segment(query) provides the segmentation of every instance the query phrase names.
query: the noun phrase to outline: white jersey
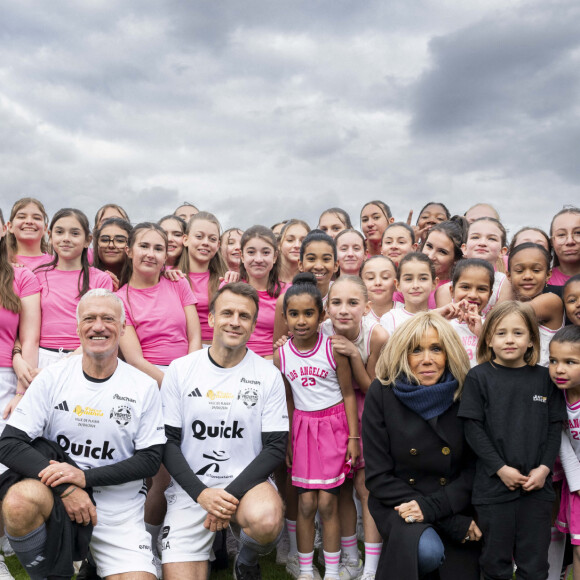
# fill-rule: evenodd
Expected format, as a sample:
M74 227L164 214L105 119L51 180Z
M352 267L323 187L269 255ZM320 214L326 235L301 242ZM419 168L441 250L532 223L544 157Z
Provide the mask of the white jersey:
M239 364L231 368L220 368L209 359L209 349L202 349L175 360L170 365L164 377L161 391L165 424L182 429L182 452L194 474L208 487L224 488L234 480L262 450L262 432L289 431L288 414L283 381L280 372L270 363L249 350ZM192 500L176 481L171 482L177 496L187 502Z
M494 277L494 284L491 293L490 298L487 304L482 310L482 316L487 315L493 307L498 301L499 295L502 287L504 283L507 278L505 274L501 272L496 271Z
M159 390L156 382L149 376L119 360L114 374L107 381L97 382L86 379L82 369L82 356L74 356L55 363L44 369L34 380L9 420L8 424L25 432L33 439L41 437L57 442L82 470L118 463L133 456L135 451L165 442L164 428ZM127 510L140 510L145 500L146 492L143 479L112 486L98 486L93 489L99 522L112 525L127 519Z
M459 336L466 351L472 368L477 365L477 352L478 337L469 328L467 323L460 322L456 319L452 319L450 323ZM484 321L482 317L482 325Z
M333 355L332 344L329 336L320 331L315 347L310 350L303 352L297 350L291 338L279 349L280 369L291 386L295 408L304 411L316 411L331 407L341 402L343 398L341 389L336 374L336 363Z
M363 317L360 324L358 336L353 342L360 354L363 364L366 365L371 352L371 339L374 328L377 326L377 322L374 318L368 317ZM336 334L335 330L330 319L326 319L321 325L321 332L328 336Z
M381 318L381 316L377 315L372 308L371 308L367 314L363 316L363 320L367 318L375 322L379 323ZM404 308L404 304L401 302L393 301L393 305L391 309L392 310L394 310Z
M568 427L567 431L569 435L570 442L577 458L580 458L580 400L573 404L568 403L568 399L566 395L566 391L564 391L564 396L565 394L568 419L567 423Z
M542 325L538 325L538 328L540 340L540 359L538 364L547 368L549 364L549 345L553 337L559 329L555 330L550 329ZM560 328L564 328L564 320L563 320Z
M414 314L409 312L404 308L400 308L398 309L393 309L383 315L380 320L380 324L388 331L390 336L391 336L396 328L411 318Z

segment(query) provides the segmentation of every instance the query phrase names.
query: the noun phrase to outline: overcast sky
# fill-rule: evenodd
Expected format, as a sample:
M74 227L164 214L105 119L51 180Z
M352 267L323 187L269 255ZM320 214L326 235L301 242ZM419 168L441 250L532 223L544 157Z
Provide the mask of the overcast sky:
M6 215L17 198L30 194L43 200L50 213L63 206L81 207L92 219L97 208L108 201L123 204L134 222L162 217L185 199L216 214L224 227L274 223L284 218L301 217L315 225L322 210L335 205L348 210L357 226L361 204L377 197L388 203L399 220L431 199L445 202L454 214L481 200L496 205L511 233L520 225L548 226L550 217L565 204L580 204L580 7L578 0L505 1L493 0L292 1L256 0L110 2L101 0L35 2L0 2L0 206Z

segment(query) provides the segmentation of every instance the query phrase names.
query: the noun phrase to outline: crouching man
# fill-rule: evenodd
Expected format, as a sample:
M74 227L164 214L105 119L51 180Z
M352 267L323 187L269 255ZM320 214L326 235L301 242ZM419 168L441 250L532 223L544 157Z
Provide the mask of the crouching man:
M164 462L173 479L166 493L168 508L163 530L162 553L164 580L206 580L207 565L214 534L230 525L242 545L234 566L234 577L238 580L261 579L258 557L271 551L277 542L283 526L283 503L268 477L285 458L288 430L288 418L284 387L280 372L271 364L247 349L246 344L255 327L258 311L258 294L248 283L227 284L216 293L210 305L209 323L214 330L211 348L192 353L171 363L163 381L162 394L167 442Z
M149 534L145 530L143 514L146 491L144 478L155 474L160 466L165 439L159 391L155 380L118 359L119 340L125 329L125 314L121 300L106 289L88 291L81 299L77 309L78 332L83 353L60 361L44 369L31 384L9 421L0 439L0 461L24 478L9 488L1 504L8 538L20 561L32 579L73 576L72 561L62 562L62 554L54 554L55 534L60 537L59 551L75 536L73 527L94 524L90 548L99 576L113 580L151 580L156 577ZM77 464L77 468L66 461L50 461L38 449L39 437L55 443ZM92 488L95 506L84 488ZM66 524L72 533L61 533ZM66 515L76 525L67 524Z

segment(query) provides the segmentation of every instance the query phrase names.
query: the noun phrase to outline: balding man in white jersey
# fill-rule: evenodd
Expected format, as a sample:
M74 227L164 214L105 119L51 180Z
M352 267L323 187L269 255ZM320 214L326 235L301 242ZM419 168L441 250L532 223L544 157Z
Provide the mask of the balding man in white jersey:
M78 331L83 351L82 356L69 357L44 369L34 380L10 419L0 439L0 461L24 478L9 488L3 500L2 508L8 538L19 559L32 579L73 576L72 561L63 561L63 551L75 556L70 546L76 536L75 526L94 525L90 546L99 576L113 580L153 580L156 576L149 535L146 531L143 516L145 496L144 478L156 474L160 465L165 440L160 397L156 381L118 359L119 339L126 327L122 301L108 290L96 289L88 292L80 300L77 311ZM38 449L38 443L56 442L63 461L50 461ZM92 488L95 505L84 488ZM75 461L76 467L67 461L67 457Z

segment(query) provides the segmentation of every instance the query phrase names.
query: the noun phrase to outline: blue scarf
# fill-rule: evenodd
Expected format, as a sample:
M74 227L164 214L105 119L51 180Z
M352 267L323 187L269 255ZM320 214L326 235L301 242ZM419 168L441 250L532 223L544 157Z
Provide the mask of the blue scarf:
M458 387L458 382L448 370L441 378L439 382L431 386L427 386L412 384L407 381L405 377L401 377L396 380L392 388L395 395L400 401L404 405L422 417L423 419L428 420L438 416L445 412L453 403L454 394Z

